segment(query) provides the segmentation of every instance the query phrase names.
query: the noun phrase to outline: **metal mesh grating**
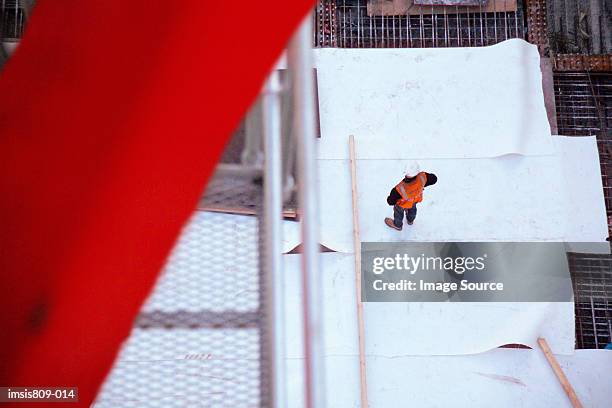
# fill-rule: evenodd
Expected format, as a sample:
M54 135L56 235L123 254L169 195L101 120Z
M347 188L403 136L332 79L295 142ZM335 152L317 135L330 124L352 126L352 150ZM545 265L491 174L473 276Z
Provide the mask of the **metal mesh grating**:
M524 19L520 0L516 12L503 11L486 12L480 7L443 6L439 7L421 7L418 14L390 15L369 15L366 0L320 0L315 15L316 24L315 47L336 46L343 48L405 48L428 47L464 47L492 45L511 38L525 38Z
M259 260L260 237L257 217L197 211L182 233L153 292L137 318L132 334L123 348L110 375L98 396L95 407L182 407L187 406L218 407L244 407L265 406L268 393L264 347L267 337L265 330Z
M575 301L576 336L577 348L604 348L608 343L612 343L612 255L597 255L570 253L568 256L574 289Z
M215 175L211 180L202 199L200 200L199 207L206 209L223 209L249 213L257 213L262 201L262 191L261 178L248 178L226 175Z
M254 329L140 329L136 328L121 353L94 406L98 408L109 407L248 407L258 406L260 371L258 331Z
M243 313L257 311L258 305L257 287L258 249L257 218L214 213L196 212L188 226L183 232L180 240L157 284L156 288L140 314L147 314L159 311L178 313L184 312L195 316L203 310L209 315L236 312Z

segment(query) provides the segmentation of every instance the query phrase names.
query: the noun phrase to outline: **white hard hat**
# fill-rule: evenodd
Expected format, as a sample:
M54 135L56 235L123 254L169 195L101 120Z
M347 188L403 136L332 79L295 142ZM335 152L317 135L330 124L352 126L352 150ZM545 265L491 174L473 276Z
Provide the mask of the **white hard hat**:
M420 167L418 162L416 161L409 161L406 166L405 169L405 176L409 178L414 177L420 172Z

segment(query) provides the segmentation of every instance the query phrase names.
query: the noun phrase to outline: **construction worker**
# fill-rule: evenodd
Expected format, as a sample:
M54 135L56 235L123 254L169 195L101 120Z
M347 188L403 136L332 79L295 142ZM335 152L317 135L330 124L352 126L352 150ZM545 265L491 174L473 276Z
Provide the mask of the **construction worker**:
M416 204L422 201L424 188L437 183L437 175L421 171L418 162L412 160L406 167L404 179L397 184L391 191L387 199L387 203L394 207L394 218L385 218L385 224L391 228L402 231L404 212L408 225L412 225L417 213L417 209Z

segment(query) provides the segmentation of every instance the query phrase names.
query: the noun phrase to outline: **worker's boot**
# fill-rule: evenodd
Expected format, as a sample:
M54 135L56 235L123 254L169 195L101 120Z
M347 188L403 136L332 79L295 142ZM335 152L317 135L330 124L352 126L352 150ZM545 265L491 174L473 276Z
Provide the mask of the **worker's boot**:
M414 221L415 220L409 221L408 220L406 221L408 225L413 225Z
M385 224L391 228L395 229L396 230L401 231L402 229L401 227L397 227L394 223L394 220L391 218L388 217L384 219L385 223Z

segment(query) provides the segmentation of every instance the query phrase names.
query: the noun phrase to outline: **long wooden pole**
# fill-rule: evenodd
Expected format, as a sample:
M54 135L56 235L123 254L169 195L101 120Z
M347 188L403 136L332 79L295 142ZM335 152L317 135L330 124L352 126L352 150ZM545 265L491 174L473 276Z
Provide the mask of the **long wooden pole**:
M359 354L360 372L360 385L361 407L366 408L368 407L366 372L365 338L362 297L361 254L361 246L359 224L359 215L357 199L356 170L355 147L354 136L350 134L349 140L351 179L353 217L353 230L355 261L357 306L358 328Z
M562 387L566 393L571 403L574 408L581 408L583 407L569 381L552 353L550 348L547 342L544 338L538 338L537 342L542 350L552 369L556 375Z

